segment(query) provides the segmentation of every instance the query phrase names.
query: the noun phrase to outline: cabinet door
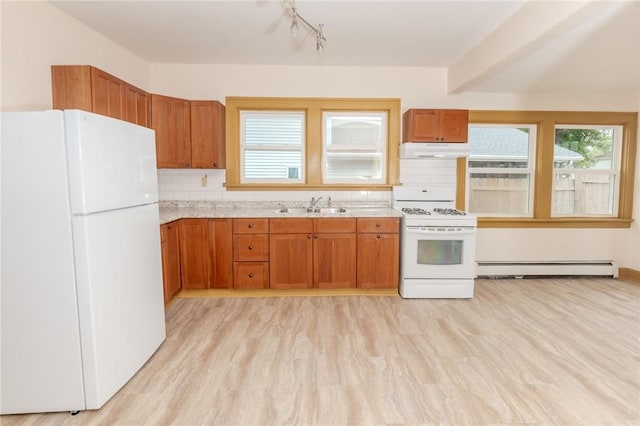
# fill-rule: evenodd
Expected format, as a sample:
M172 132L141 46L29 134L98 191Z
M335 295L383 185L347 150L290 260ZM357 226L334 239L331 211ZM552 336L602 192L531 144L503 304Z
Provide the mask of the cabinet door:
M313 287L313 239L311 233L304 233L300 234L270 234L270 287L277 289L292 289L309 288Z
M191 101L190 105L191 109L191 167L196 168L218 168L222 169L226 167L225 146L225 126L224 107L220 102L214 101Z
M320 288L345 288L356 287L356 234L352 233L345 233L343 234L314 234L313 242L314 286Z
M439 137L439 118L437 110L429 109L412 109L405 112L403 116L403 142L430 142L437 141Z
M158 168L188 168L191 166L190 135L191 128L190 123L190 108L189 101L181 99L152 94L151 97L151 124L156 133L156 149Z
M468 110L440 110L439 124L441 140L445 142L456 142L463 143L468 141Z
M52 109L77 109L92 112L91 73L91 66L51 65L52 91Z
M132 123L147 127L150 127L150 114L149 95L148 93L129 84L125 83L124 108L124 119Z
M233 288L233 261L232 257L233 253L232 244L232 219L208 219L208 234L209 288Z
M399 236L397 233L381 234L371 234L358 234L357 259L357 286L360 288L397 288L399 275Z
M177 222L172 222L168 224L161 225L162 262L163 266L164 298L165 304L169 303L181 290L179 255L179 248L178 229Z
M92 92L92 111L96 113L119 119L124 119L124 82L121 80L107 73L96 68L92 67L91 70Z
M204 289L208 288L209 259L208 228L208 219L182 219L179 224L180 258L182 289Z

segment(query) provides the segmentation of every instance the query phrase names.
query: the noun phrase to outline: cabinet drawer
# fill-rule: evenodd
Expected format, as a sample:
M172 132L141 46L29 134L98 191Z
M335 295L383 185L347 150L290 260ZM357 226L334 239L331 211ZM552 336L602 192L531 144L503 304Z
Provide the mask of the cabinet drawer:
M314 218L314 233L339 233L356 232L356 218Z
M288 233L313 233L313 218L284 218L282 219L271 219L269 224L271 233L285 234Z
M233 219L233 234L252 234L269 233L269 219L265 218L242 218L238 219Z
M269 262L234 262L234 288L243 289L261 289L269 287Z
M268 234L235 234L233 237L233 243L234 261L269 261L269 243Z
M399 218L357 218L357 231L360 233L399 233Z

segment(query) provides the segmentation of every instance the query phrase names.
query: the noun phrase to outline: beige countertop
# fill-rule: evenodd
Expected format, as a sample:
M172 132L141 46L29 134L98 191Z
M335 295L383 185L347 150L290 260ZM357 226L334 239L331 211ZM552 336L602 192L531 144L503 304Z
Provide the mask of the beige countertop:
M170 202L162 201L160 205L160 225L183 218L268 218L315 217L402 217L402 213L398 210L394 209L387 205L371 203L334 203L333 207L346 209L348 211L341 213L324 212L320 213L292 212L282 213L278 211L284 207L289 208L295 208L304 207L300 203L262 202L227 203L213 202Z

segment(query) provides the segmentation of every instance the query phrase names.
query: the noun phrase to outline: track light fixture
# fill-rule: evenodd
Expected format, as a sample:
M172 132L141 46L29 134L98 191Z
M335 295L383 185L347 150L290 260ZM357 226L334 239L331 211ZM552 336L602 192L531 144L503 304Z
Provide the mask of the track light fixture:
M296 38L299 36L299 25L298 21L300 21L316 35L316 51L321 52L324 50L326 39L323 32L323 24L319 24L317 28L311 24L299 14L295 5L295 0L282 0L285 7L291 10L291 17L292 21L290 27L290 36Z

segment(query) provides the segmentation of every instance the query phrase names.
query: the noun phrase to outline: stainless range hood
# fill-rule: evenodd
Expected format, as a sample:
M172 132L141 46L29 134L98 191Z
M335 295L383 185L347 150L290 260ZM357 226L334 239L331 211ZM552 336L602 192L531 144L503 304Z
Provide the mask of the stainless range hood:
M470 154L470 147L468 143L402 143L400 146L400 158L410 159L411 158L455 158L468 157Z

